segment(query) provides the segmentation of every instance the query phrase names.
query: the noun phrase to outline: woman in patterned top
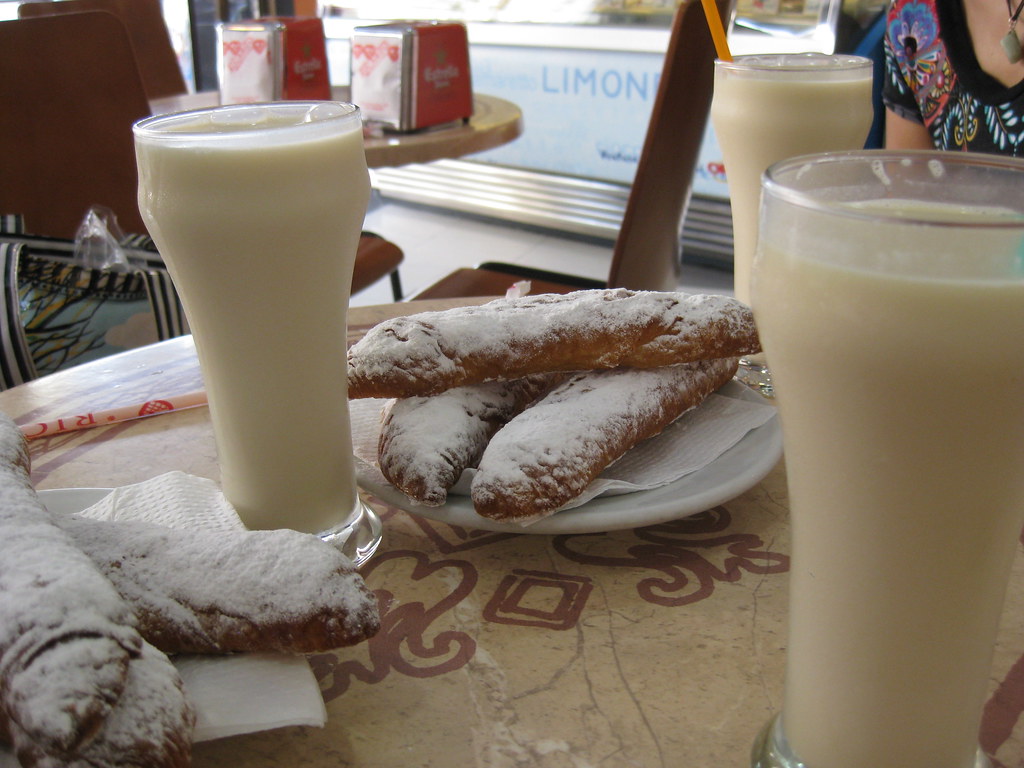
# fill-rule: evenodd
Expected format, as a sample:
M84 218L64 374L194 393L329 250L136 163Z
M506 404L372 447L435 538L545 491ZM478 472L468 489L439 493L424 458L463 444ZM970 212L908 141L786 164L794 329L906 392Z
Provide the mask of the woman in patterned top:
M1024 61L1019 44L1024 22L1015 30L1024 0L892 0L888 11L885 41L886 75L882 94L886 109L886 147L894 149L926 149L961 150L1024 157Z

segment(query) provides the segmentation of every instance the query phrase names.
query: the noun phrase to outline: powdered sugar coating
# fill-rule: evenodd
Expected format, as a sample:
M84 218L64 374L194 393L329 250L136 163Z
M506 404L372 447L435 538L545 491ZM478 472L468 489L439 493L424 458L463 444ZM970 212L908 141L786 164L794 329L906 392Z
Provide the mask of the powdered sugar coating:
M760 349L751 309L734 298L716 295L695 295L673 292L640 292L623 289L604 289L496 300L483 305L402 317L376 325L349 352L349 397L404 397L436 393L455 386L501 378L508 379L545 371L577 371L625 366L647 368L754 353Z
M12 733L15 749L23 766L27 768L54 768L59 765L68 768L187 768L191 763L191 739L196 715L187 697L179 674L166 656L147 644L143 644L139 655L131 660L123 692L95 737L72 756L53 758L18 732Z
M599 473L641 440L654 435L732 378L737 366L736 358L702 361L647 370L625 369L581 373L573 376L508 423L491 440L484 453L472 485L472 497L477 513L492 519L524 521L549 515L580 494Z
M142 643L131 612L93 563L56 527L51 516L35 494L28 477L28 455L21 432L7 416L0 413L0 731L20 732L45 752L64 754L75 750L92 738L124 690L129 660L138 654Z
M509 381L499 381L456 387L433 396L405 398L393 401L386 406L379 442L378 459L381 471L388 480L412 499L428 506L438 506L446 502L448 489L456 483L464 470L477 464L492 435L542 393L561 380L561 375L542 374Z
M59 524L110 580L138 616L140 630L146 639L165 652L217 653L254 650L299 653L324 651L362 641L379 629L378 603L346 556L315 536L288 530L256 531L221 531L171 529L141 521L98 521L71 516L59 520Z

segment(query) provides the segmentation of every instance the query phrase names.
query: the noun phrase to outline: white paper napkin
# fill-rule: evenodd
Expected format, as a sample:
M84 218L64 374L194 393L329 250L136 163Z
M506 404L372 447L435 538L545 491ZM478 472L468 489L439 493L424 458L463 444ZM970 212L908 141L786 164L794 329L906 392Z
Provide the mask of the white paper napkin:
M197 742L296 725L323 727L327 719L326 710L318 684L304 656L265 653L222 656L184 655L171 658L184 682L186 693L196 709L197 719L193 740ZM115 489L100 501L79 512L83 517L105 520L141 520L172 527L201 527L220 532L244 530L242 522L215 482L180 472L171 472L140 483ZM18 761L5 746L0 745L0 768L18 768Z
M259 731L298 725L323 727L326 721L326 709L312 670L304 657L275 654L241 654L220 658L197 656L180 656L172 660L184 682L186 691L195 708L197 717L192 741L199 742ZM0 744L0 768L19 768L18 761L6 746Z
M766 403L743 400L714 393L698 407L685 414L661 433L638 445L609 467L579 496L562 509L577 507L602 494L609 495L628 493L660 487L704 468L736 444L750 431L766 423L776 415L775 407Z
M609 467L581 495L560 509L565 510L579 506L602 494L623 494L660 487L702 469L735 445L750 431L766 423L776 415L776 409L770 403L745 399L743 385L732 382L717 393L711 395L698 407L688 412L658 435L642 442ZM377 475L377 447L381 423L381 409L387 401L378 399L352 400L350 406L355 456ZM451 494L468 495L475 468L464 471L457 484L450 490ZM380 474L378 482L386 482Z
M100 520L132 520L148 522L174 528L197 528L221 532L246 530L231 504L227 501L216 482L182 472L169 472L137 484L116 488L106 497L79 513L83 517Z
M258 731L298 725L322 727L326 721L326 709L316 680L305 657L276 654L240 654L219 659L203 656L185 656L174 659L174 663L182 677L186 690L196 709L197 718L193 740L198 742Z
M317 682L305 657L280 654L239 654L228 656L180 656L172 659L184 681L188 695L196 707L198 719L194 739L200 741L294 725L323 726L326 721L326 712ZM84 517L106 520L140 520L175 528L202 528L224 532L244 530L243 524L215 481L172 471L135 485L121 487L80 513Z

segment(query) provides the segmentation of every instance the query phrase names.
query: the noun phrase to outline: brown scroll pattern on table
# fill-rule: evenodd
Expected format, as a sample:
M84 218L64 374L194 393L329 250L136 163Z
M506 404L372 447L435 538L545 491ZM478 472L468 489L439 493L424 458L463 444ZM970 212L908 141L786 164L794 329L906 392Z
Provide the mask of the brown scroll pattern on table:
M596 566L650 570L660 572L660 576L641 579L636 586L640 597L649 603L671 607L691 604L710 597L719 582L735 583L746 573L759 574L781 574L789 570L789 557L769 550L758 534L726 533L732 522L731 514L723 507L716 507L703 513L668 523L635 529L632 533L640 543L627 544L623 552L613 550L611 554L597 554L598 547L594 546L595 537L605 534L586 534L557 536L552 543L557 553L574 562ZM700 551L719 555L720 565L714 562Z
M1024 764L1024 760L1017 756L1013 757L1014 762L1006 763L1000 760L996 753L1010 740L1016 725L1024 715L1024 657L1017 660L997 687L984 709L980 735L980 744L982 749L991 759L993 768L1019 768Z
M554 630L569 630L577 625L593 586L589 578L559 573L514 569L501 582L483 610L483 617L493 623L537 627ZM539 600L531 596L538 592L543 594Z
M308 657L314 673L320 683L324 699L328 702L345 693L353 678L365 683L378 683L392 671L410 677L434 677L462 668L471 660L476 649L476 641L466 632L433 627L440 617L454 608L473 592L479 578L475 567L467 561L447 560L431 561L425 553L407 550L397 550L376 555L361 571L371 585L374 571L393 564L408 570L412 582L434 579L451 586L440 600L432 604L413 600L385 589L373 590L380 603L381 629L364 645L369 654L369 666L352 659L340 660L332 654L318 654Z
M1024 757L1010 753L1007 757L1013 762L1002 762L998 753L1011 739L1016 725L1024 716L1024 656L1017 659L1000 682L985 706L980 733L980 746L991 759L994 768L1021 768L1024 764ZM1024 546L1024 531L1019 540Z
M776 552L756 533L727 532L734 521L727 508L717 507L703 513L668 523L606 534L584 534L543 537L558 556L581 565L641 572L654 571L660 575L641 578L635 586L642 600L665 607L691 605L712 596L718 584L739 582L745 574L781 574L789 570L789 557ZM474 656L477 641L468 633L452 629L443 617L480 589L478 567L467 560L445 559L432 562L427 554L413 550L397 550L376 556L365 570L372 586L372 572L396 561L411 565L412 580L419 581L449 570L438 600L416 602L382 589L375 591L382 603L382 630L368 642L369 665L330 654L315 655L309 658L327 703L345 693L353 679L372 684L382 681L390 672L420 678L440 676L467 666ZM484 622L531 627L541 631L564 631L578 626L593 588L592 577L512 567L499 581L489 598L476 595ZM1024 656L1013 665L986 704L980 735L981 746L996 768L1024 768L1014 748L1014 728L1024 715ZM494 547L521 536L466 529L407 514L374 500L381 517L393 528L422 533L440 555L465 554Z
M549 631L568 631L580 625L599 568L619 568L642 575L635 589L650 604L671 607L691 604L711 596L719 583L736 583L746 574L776 574L788 571L789 557L772 552L757 533L729 533L732 517L723 506L676 522L607 534L589 534L537 537L475 531L407 514L373 500L393 535L407 547L423 543L431 553L404 548L377 554L362 571L371 587L384 582L390 586L374 589L381 605L382 629L356 652L316 655L309 657L326 702L343 694L355 680L368 684L379 683L391 673L418 678L436 677L462 668L471 661L477 648L473 634L453 628L452 613L466 599L482 606L481 621ZM528 542L578 565L597 567L584 574L565 573L560 567L544 570L525 568L511 556L507 573L482 585L478 566L467 558L487 548L508 547L510 540ZM657 576L642 576L652 570ZM433 560L434 551L443 559Z

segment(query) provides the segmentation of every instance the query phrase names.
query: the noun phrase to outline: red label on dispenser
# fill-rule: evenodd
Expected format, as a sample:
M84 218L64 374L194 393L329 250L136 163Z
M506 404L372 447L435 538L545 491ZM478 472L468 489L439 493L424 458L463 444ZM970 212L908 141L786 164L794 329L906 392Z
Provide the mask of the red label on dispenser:
M331 98L331 90L322 20L318 18L301 19L289 18L265 18L247 22L223 24L219 27L221 47L219 60L221 102L226 104L279 100L327 100Z
M331 92L323 24L321 18L295 19L281 19L276 20L284 25L283 64L283 81L282 98L289 100L330 100Z
M415 122L417 126L433 125L471 116L473 110L468 45L465 27L458 23L419 27L416 39L416 78L414 88Z
M362 109L365 118L404 131L413 130L471 117L473 108L467 34L465 26L457 23L423 22L403 22L355 28L351 40L351 99Z

